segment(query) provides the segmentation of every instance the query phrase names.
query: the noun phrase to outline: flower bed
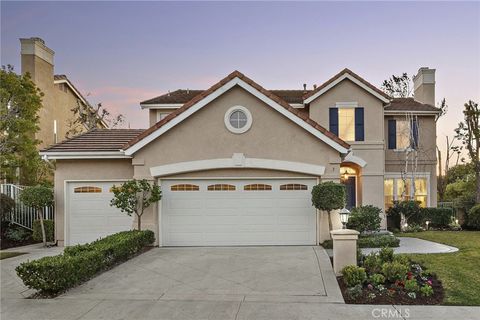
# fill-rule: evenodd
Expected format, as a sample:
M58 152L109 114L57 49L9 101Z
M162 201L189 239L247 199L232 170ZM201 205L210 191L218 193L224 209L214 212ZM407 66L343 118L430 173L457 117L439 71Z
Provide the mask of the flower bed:
M111 268L117 264L129 259L141 252L146 246L151 245L154 241L154 234L151 230L143 231L135 231L126 231L111 235L88 244L65 248L64 254L46 257L36 260L26 262L19 265L16 269L17 274L22 280L27 287L38 290L42 296L53 296L77 285L93 277L100 272Z
M337 278L346 303L361 304L438 304L442 302L444 294L442 285L435 275L424 270L420 265L409 260L406 256L393 254L393 250L389 248L383 248L379 253L372 253L366 256L362 257L360 266L346 266L342 271L342 276Z

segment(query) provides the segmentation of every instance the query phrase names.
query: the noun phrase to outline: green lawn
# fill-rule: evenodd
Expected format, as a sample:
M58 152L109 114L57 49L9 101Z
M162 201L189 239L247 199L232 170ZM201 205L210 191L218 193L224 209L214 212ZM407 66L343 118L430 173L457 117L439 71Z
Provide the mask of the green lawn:
M451 305L480 305L480 231L429 231L425 232L413 233L398 235L401 236L419 238L458 247L460 252L443 254L415 254L409 255L411 259L418 262L427 267L430 272L436 273L441 280L446 291L446 295L444 300L444 304Z
M12 257L13 257L24 254L26 253L22 252L0 252L0 260L6 259Z

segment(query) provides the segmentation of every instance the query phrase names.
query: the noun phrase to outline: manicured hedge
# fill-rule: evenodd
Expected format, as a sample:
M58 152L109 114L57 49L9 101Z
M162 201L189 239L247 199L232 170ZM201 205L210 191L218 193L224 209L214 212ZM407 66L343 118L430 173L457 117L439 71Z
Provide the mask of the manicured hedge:
M21 278L27 287L39 290L43 293L52 295L63 291L91 278L96 274L132 257L139 252L146 246L151 245L155 240L153 231L148 230L142 231L134 230L132 231L124 231L84 245L79 245L65 248L64 253L60 255L50 257L46 257L36 260L23 263L16 268L17 275Z
M371 248L394 247L399 247L400 240L392 235L370 235L366 236L360 236L358 240L357 244L359 248ZM326 249L333 249L333 240L325 240L321 245Z
M46 237L46 241L49 242L53 242L54 240L54 221L52 220L43 220L44 224ZM43 241L41 227L40 220L34 220L33 223L33 232L32 236L35 241L39 241L39 242Z
M430 226L435 227L447 227L452 221L453 212L451 208L439 208L431 207L429 208L423 208L421 209L423 221L422 222L423 224L426 220L430 221Z

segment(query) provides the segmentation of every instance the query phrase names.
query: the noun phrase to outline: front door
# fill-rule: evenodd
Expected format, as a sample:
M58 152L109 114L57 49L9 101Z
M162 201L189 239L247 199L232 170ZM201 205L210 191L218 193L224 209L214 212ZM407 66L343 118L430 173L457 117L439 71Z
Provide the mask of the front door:
M343 180L344 185L345 183L346 191L346 208L350 210L352 208L356 206L356 177L354 176L349 176L348 178Z

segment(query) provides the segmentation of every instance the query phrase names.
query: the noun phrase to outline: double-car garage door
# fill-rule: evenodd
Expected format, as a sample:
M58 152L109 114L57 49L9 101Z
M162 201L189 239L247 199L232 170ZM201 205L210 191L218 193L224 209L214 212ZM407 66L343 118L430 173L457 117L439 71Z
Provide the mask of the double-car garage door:
M163 194L161 220L162 242L163 246L211 246L234 245L310 245L315 244L316 234L316 220L315 211L311 204L311 188L315 183L315 179L282 180L278 179L258 180L232 180L162 180L162 190Z
M315 211L311 204L311 191L316 179L228 179L216 180L207 179L203 180L162 180L162 203L160 219L161 246L216 246L239 245L314 245L316 237L316 218ZM113 195L110 189L115 182L73 182L67 184L67 225L66 244L71 245L88 242L115 232L132 229L133 218L110 206L110 201Z

